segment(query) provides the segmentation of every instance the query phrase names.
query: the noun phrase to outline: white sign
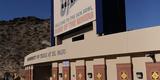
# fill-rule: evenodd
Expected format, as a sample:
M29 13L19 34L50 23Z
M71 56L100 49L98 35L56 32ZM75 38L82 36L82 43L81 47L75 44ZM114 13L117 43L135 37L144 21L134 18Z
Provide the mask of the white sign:
M56 36L68 31L69 31L80 26L90 22L96 19L95 16L96 15L95 12L96 12L95 9L95 0L54 0L54 35Z

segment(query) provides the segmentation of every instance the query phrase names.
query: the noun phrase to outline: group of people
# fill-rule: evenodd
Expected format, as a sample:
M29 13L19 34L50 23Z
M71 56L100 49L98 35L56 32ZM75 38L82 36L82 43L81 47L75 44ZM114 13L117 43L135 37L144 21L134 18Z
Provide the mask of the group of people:
M20 75L19 77L17 73L11 73L8 72L4 73L4 75L3 80L21 80Z

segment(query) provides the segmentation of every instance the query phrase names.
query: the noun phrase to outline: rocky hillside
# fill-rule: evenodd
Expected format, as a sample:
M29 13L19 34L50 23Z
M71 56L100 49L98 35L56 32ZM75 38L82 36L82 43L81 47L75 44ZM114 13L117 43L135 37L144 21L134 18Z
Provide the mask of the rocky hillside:
M49 47L50 37L50 33L49 20L45 20L34 17L23 17L21 18L16 18L12 20L8 21L0 21L0 76L1 78L5 71L6 72L18 72L22 70L23 69L24 57L24 56L28 55L28 54L38 50L43 49L47 47Z

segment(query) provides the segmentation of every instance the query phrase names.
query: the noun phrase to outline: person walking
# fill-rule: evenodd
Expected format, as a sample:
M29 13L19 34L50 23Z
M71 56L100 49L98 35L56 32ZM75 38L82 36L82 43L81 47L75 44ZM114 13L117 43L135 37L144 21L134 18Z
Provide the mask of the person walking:
M8 72L7 71L4 75L4 79L2 80L13 80L13 79L10 73Z

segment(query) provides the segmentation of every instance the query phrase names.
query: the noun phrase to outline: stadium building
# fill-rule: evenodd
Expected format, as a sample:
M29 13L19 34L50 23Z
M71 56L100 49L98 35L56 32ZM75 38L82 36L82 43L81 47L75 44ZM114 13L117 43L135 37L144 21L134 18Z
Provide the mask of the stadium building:
M51 30L51 39L52 47L37 51L30 54L26 56L24 64L25 68L25 80L160 80L160 36L159 38L160 30L160 26L157 25L160 24L160 16L154 16L158 13L160 14L159 6L159 1L153 1L147 2L147 0L142 0L138 3L139 0L91 0L52 0L51 5L52 3ZM132 21L142 23L143 27L149 27L145 28L133 30L128 30L127 26L132 25ZM142 6L138 8L138 5L141 5L145 6L149 6L143 10ZM155 19L159 19L159 21L154 21ZM132 15L128 13L132 11ZM148 23L150 22L157 22L155 23ZM152 9L154 11L148 11ZM141 21L140 20L141 17L143 17ZM139 24L135 24L133 26L137 25ZM131 22L128 21L131 20Z

